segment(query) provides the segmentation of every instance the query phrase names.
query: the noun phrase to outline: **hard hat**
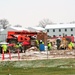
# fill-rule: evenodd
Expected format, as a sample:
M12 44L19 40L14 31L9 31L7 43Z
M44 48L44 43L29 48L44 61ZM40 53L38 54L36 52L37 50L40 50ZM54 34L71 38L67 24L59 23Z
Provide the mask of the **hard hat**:
M39 41L42 42L42 40Z

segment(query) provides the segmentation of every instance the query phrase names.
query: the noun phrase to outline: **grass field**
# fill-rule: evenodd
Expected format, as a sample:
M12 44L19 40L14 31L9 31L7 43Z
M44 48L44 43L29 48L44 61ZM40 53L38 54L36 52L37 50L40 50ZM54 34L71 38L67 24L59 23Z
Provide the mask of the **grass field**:
M26 61L4 61L0 62L0 75L75 75L75 59L52 59L48 60L40 60Z

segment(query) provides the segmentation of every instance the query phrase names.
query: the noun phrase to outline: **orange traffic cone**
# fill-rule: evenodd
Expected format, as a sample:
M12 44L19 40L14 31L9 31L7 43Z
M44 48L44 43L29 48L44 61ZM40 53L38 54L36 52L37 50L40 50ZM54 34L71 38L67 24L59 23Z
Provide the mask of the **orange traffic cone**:
M2 60L4 60L4 50L2 48Z

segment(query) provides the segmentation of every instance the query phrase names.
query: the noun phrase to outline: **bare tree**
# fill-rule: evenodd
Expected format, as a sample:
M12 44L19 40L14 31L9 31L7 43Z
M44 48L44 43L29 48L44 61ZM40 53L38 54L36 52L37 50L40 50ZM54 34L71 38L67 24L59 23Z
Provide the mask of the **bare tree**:
M44 28L46 25L53 24L53 22L48 19L44 19L40 21L38 26L40 26Z
M0 25L2 25L3 29L6 29L8 24L10 23L6 20L8 19L1 19L0 21Z

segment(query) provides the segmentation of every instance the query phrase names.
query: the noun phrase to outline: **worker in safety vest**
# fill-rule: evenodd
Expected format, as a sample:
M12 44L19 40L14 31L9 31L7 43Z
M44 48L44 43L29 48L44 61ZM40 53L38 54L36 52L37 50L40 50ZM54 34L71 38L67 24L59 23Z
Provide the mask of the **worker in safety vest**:
M36 38L35 43L36 47L39 48L39 42Z
M49 51L50 49L51 51L52 46L51 43L48 42L47 46Z
M68 45L68 47L70 50L74 49L74 43L70 42Z
M41 39L39 43L40 44L44 44L44 43Z
M43 44L44 44L43 40L42 43Z
M19 49L19 52L22 52L21 47L20 49L21 45L19 43L15 44L17 43L14 43L14 46L13 46L16 53Z
M40 44L44 44L45 43L41 40L40 39Z
M73 46L71 47L74 48L74 43L72 42L69 43Z
M7 45L6 44L2 44L1 46L4 52L6 53L7 51Z
M19 48L19 45L17 44L13 47L18 48Z
M22 53L23 48L22 50L22 44L21 43L17 43L18 46Z

